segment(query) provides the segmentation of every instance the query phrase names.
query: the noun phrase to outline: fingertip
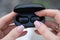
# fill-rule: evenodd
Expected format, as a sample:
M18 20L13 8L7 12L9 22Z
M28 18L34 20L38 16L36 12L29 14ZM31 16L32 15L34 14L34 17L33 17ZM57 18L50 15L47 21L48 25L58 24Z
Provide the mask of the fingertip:
M54 40L55 40L53 37L57 38L57 36L52 33L48 28L46 25L41 22L37 21L35 21L34 24L37 29L39 32L41 34L46 38L49 40L53 39ZM49 36L49 34L50 34L50 35ZM47 37L47 35L48 35L48 36ZM51 37L51 35L52 35L52 36Z
M36 24L38 23L39 25L39 21L38 22L37 20L33 23Z
M18 26L11 31L8 35L3 38L3 40L14 40L18 37L21 36L21 35L23 31L24 27L25 26L21 25L19 26Z
M14 15L18 14L12 11L11 13L10 11L10 14Z
M17 31L22 32L24 28L24 27L25 26L21 25L17 27Z
M44 16L45 15L45 11L44 13L45 10L41 10L43 11L38 11L34 13L38 16Z
M36 20L34 23L35 27L38 28L42 25L43 25L43 23L39 21Z
M40 11L34 13L38 16L45 16L54 17L59 14L60 11L55 9L47 9Z

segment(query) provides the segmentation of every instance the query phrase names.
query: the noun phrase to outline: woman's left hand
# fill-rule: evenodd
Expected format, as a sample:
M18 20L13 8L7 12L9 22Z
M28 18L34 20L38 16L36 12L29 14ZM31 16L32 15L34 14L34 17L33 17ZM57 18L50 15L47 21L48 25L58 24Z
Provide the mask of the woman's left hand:
M1 18L0 19L0 39L3 40L14 40L18 37L24 35L26 32L23 33L24 26L22 25L21 25L17 27L13 24L12 25L13 21L13 20L16 15L16 13L12 12L7 15Z

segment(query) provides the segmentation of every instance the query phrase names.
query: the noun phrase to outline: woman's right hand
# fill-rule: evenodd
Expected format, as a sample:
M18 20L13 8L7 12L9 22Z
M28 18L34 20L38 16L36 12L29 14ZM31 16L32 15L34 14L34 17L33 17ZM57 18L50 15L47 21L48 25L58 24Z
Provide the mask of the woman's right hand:
M37 16L48 16L54 18L56 22L56 24L52 22L45 22L47 25L43 24L42 22L36 21L34 23L35 26L41 35L42 35L48 40L60 40L60 15L60 11L55 9L47 9L37 12L36 13ZM53 32L55 29L56 33L55 31L56 34L55 34L49 30L48 31L48 26L52 29ZM59 25L59 26L57 25L58 23Z

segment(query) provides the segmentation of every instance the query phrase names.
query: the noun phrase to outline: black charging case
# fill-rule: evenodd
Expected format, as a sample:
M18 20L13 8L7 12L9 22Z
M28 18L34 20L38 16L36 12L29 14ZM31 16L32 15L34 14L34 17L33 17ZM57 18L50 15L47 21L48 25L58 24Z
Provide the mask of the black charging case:
M34 27L34 21L38 20L39 21L43 22L44 23L45 21L45 17L40 17L36 15L35 16L35 12L40 11L45 9L45 7L39 4L24 4L22 5L18 5L14 8L14 12L17 13L16 17L14 18L14 22L16 26L22 25L26 26L24 27L27 28Z

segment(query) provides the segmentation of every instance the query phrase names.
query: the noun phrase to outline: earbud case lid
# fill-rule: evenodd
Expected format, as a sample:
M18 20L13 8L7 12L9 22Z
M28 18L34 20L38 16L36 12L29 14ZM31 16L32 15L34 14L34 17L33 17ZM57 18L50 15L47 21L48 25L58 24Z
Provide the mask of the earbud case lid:
M14 12L19 13L27 13L31 12L32 13L38 11L45 9L45 7L43 5L39 4L24 4L22 5L18 5L14 8Z

